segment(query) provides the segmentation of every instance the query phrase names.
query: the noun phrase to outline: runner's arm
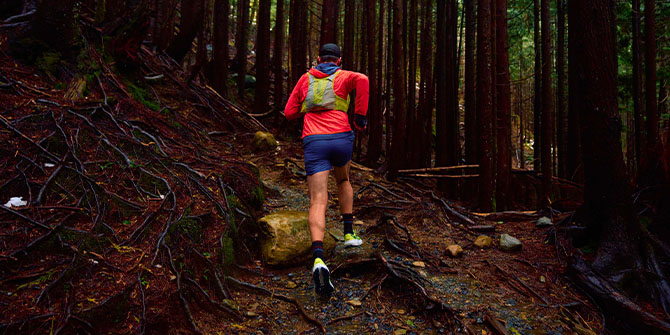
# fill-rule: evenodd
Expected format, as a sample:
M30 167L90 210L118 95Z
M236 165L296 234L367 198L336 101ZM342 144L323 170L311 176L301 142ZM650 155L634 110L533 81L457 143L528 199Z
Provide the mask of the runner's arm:
M303 75L299 80L293 90L289 98L285 107L284 113L287 119L291 120L300 118L303 114L300 111L304 99L303 92L303 87L305 84L307 79L307 75Z
M355 89L356 90L355 107L355 114L366 116L368 110L369 94L369 80L367 76L361 73L349 71L345 82L346 88L348 93Z

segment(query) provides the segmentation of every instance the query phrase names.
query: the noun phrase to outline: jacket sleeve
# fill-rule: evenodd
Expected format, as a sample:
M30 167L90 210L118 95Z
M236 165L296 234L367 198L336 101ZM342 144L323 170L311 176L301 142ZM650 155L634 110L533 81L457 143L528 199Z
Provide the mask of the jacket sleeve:
M365 116L368 110L369 96L369 80L367 76L361 73L356 72L351 72L347 73L350 75L346 78L345 85L346 89L349 94L354 89L356 90L355 107L355 114L359 114Z
M286 118L290 120L297 119L304 115L300 111L302 103L304 100L303 91L303 87L305 84L307 79L307 75L303 75L299 80L293 90L289 98L285 107L284 113Z

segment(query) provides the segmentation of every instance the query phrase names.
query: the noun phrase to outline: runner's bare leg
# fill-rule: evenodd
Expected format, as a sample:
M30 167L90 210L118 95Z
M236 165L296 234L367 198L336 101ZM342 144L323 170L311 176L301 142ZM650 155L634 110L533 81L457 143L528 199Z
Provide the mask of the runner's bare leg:
M341 167L334 167L334 174L338 188L338 195L341 213L346 214L353 213L353 192L351 184L349 180L350 164L351 160L347 164Z
M310 232L312 241L323 241L325 232L326 220L325 216L327 207L328 197L328 181L329 171L323 171L307 177L308 186L310 198L310 203L308 219Z

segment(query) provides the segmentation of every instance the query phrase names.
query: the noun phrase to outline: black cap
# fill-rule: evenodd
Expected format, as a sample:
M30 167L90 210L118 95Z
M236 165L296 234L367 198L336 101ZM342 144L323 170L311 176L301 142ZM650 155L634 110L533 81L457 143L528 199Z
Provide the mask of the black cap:
M340 50L339 48L336 44L328 43L329 44L325 44L320 48L319 52L319 56L321 57L328 56L332 56L338 58L342 57L341 56Z

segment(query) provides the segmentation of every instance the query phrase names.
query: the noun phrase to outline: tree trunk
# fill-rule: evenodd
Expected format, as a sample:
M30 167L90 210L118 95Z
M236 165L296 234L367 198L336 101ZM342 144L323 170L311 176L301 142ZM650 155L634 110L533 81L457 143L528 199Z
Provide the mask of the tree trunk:
M567 118L565 111L565 53L565 0L557 0L557 41L556 60L557 82L557 125L556 129L557 133L558 163L558 176L562 178L566 178L567 137L566 138Z
M408 167L415 168L419 166L420 147L421 143L417 130L419 129L418 122L418 112L416 108L416 88L417 66L417 40L418 20L417 9L418 7L417 0L409 0L408 7L409 13L408 20L408 27L407 42L408 46L407 55L408 59L407 86L407 135L409 164Z
M542 206L546 206L550 205L552 176L553 174L552 153L551 149L553 134L552 136L553 124L552 89L551 84L551 38L549 8L549 0L541 0L541 10L542 48L542 119L541 123L542 139L541 147L542 183L542 189L543 193L541 199Z
M174 29L176 13L177 0L160 0L156 6L156 22L154 26L153 36L153 40L156 46L161 50L165 50L171 42L174 34Z
M393 0L387 0L388 7L387 20L388 33L387 34L387 46L386 69L386 87L387 91L386 98L386 115L385 119L386 127L385 154L387 158L387 163L390 159L392 150L391 142L392 144L393 122L393 110L391 107L391 91L392 87L391 82L391 70L393 51L392 52L393 45L391 37L393 33Z
M368 115L370 132L368 144L368 149L366 159L367 164L371 166L376 166L377 160L381 151L382 115L381 117L380 102L378 92L378 80L382 80L376 74L381 65L378 61L376 48L378 47L376 37L376 20L375 16L376 8L375 2L371 1L366 1L367 21L367 25L366 32L368 36L368 63L369 85L369 98Z
M432 118L434 91L432 72L432 55L433 43L432 28L433 24L432 19L432 15L433 9L431 0L424 0L422 6L424 13L422 22L420 63L421 67L421 73L420 92L418 118L418 128L416 132L419 139L419 167L430 167L431 156Z
M584 46L583 41L578 40L569 28L568 41L568 119L567 148L567 158L566 163L567 175L570 180L577 181L583 180L581 164L581 137L579 108L577 100L577 79L576 67L569 65L577 63L576 54L577 50ZM579 24L575 21L579 13L576 13L576 6L572 0L569 0L568 13L568 27L573 27Z
M524 81L520 81L517 88L517 104L519 120L519 169L525 169L525 136L524 132L525 128L524 121L525 123L523 112L523 91ZM523 64L523 52L522 48L519 48L519 81L523 76L522 66Z
M182 1L181 8L181 19L179 28L179 32L167 50L166 53L172 57L177 63L181 63L188 52L190 51L192 43L199 31L204 20L203 21L204 10L203 1L199 0L194 1Z
M393 178L399 169L406 167L407 163L406 130L406 92L405 71L396 71L392 71L394 76L392 83L393 83L394 109L394 126L392 146L392 151L390 154L390 176ZM404 69L405 63L403 49L403 1L399 0L394 0L393 3L393 64L392 68L397 69Z
M509 185L511 170L511 103L510 80L508 47L507 24L507 0L496 0L496 58L497 92L496 96L497 102L497 116L496 120L497 134L497 163L496 186L496 210L507 210L507 201L512 197L509 193Z
M640 181L644 184L651 185L661 180L658 175L659 169L659 139L658 135L659 123L659 119L657 106L656 87L657 78L656 67L656 44L655 21L655 0L644 0L645 7L644 11L645 19L644 32L645 44L645 94L646 116L646 141L647 149L645 169L644 174L646 180Z
M447 68L448 64L447 45L447 30L446 26L447 14L447 5L446 1L437 1L436 32L436 48L435 63L434 78L436 82L436 88L435 111L436 119L435 154L436 166L446 166L446 160L445 155L448 145L447 138L443 136L445 132L447 120L446 121L447 99L445 92L447 92Z
M541 93L542 61L540 39L540 11L539 0L533 0L534 26L534 50L535 54L534 73L534 108L533 130L534 142L533 146L534 166L534 171L540 171L541 165L541 142L542 138L541 129L541 112L542 108Z
M74 0L64 0L62 1L40 1L37 5L35 13L31 21L29 33L31 37L45 43L51 48L60 52L68 59L75 56L77 52L73 46L75 43L74 39L75 33L74 29L75 25L74 16Z
M596 237L598 245L593 265L594 269L604 275L620 282L617 286L646 299L651 299L667 311L670 303L670 290L663 268L659 267L656 254L663 251L655 249L649 239L649 231L643 228L633 214L631 191L625 169L621 147L621 124L617 102L617 47L615 29L614 1L604 0L576 1L571 0L570 14L574 12L576 25L570 25L570 34L575 34L576 39L583 41L583 47L574 49L576 63L570 63L575 69L577 86L575 91L582 121L582 147L587 154L583 155L584 167L584 204L580 210L581 218L587 225L589 236ZM604 314L609 316L610 330L616 333L633 333L656 334L667 333L669 326L653 317L655 325L650 329L649 318L639 325L640 313L621 314L622 302L601 304L604 308ZM626 295L616 292L610 292L609 297L622 297ZM627 323L632 329L619 327L620 323ZM625 272L627 278L625 282L620 279Z
M254 107L255 113L260 114L266 112L269 108L268 104L269 98L269 89L270 83L269 79L270 69L270 34L270 18L271 0L260 0L259 5L257 23L256 56L256 85Z
M459 79L457 51L458 17L458 5L456 0L447 1L446 13L447 17L446 32L447 63L446 72L446 92L441 92L441 94L445 94L447 98L446 103L447 119L445 132L447 143L444 162L449 166L459 165L460 157L460 131L459 118L460 120L458 93L458 81Z
M290 87L294 87L297 82L307 69L306 58L307 51L306 47L307 31L306 27L307 21L307 8L305 0L291 0L291 10L289 24L289 29L291 72L291 83Z
M213 75L213 88L223 96L227 96L228 92L227 87L228 68L229 58L229 19L230 7L229 0L215 0L214 17L214 36Z
M320 45L328 43L332 43L337 44L337 26L339 10L339 0L324 0L322 7L321 26Z
M465 114L464 118L465 126L465 156L467 164L473 164L477 163L477 132L476 105L475 74L475 33L476 29L475 14L475 0L464 0L465 10L465 67L464 80L465 90L464 94Z
M247 57L247 53L249 14L249 0L238 0L238 26L236 36L236 59L238 70L237 82L238 94L240 99L244 99L246 77Z
M274 43L273 60L274 84L274 105L276 110L283 110L284 106L284 72L283 61L284 55L285 33L284 4L284 0L277 0L276 7L275 39Z
M491 72L492 74L491 61L492 57L491 52L491 35L490 19L491 11L490 0L480 0L478 4L477 17L477 89L477 117L479 128L479 143L478 141L480 174L479 181L479 208L484 211L491 211L493 207L494 179L493 166L493 122Z
M643 155L645 151L644 128L641 104L642 90L642 78L641 69L640 46L640 0L632 0L632 43L633 71L632 75L633 87L632 95L633 103L634 122L635 142L635 166L634 171L639 171L641 163L645 159Z
M207 45L210 41L210 34L212 19L212 0L203 0L203 22L198 33L197 42L196 62L192 68L188 80L189 82L195 78L202 68L208 61Z

